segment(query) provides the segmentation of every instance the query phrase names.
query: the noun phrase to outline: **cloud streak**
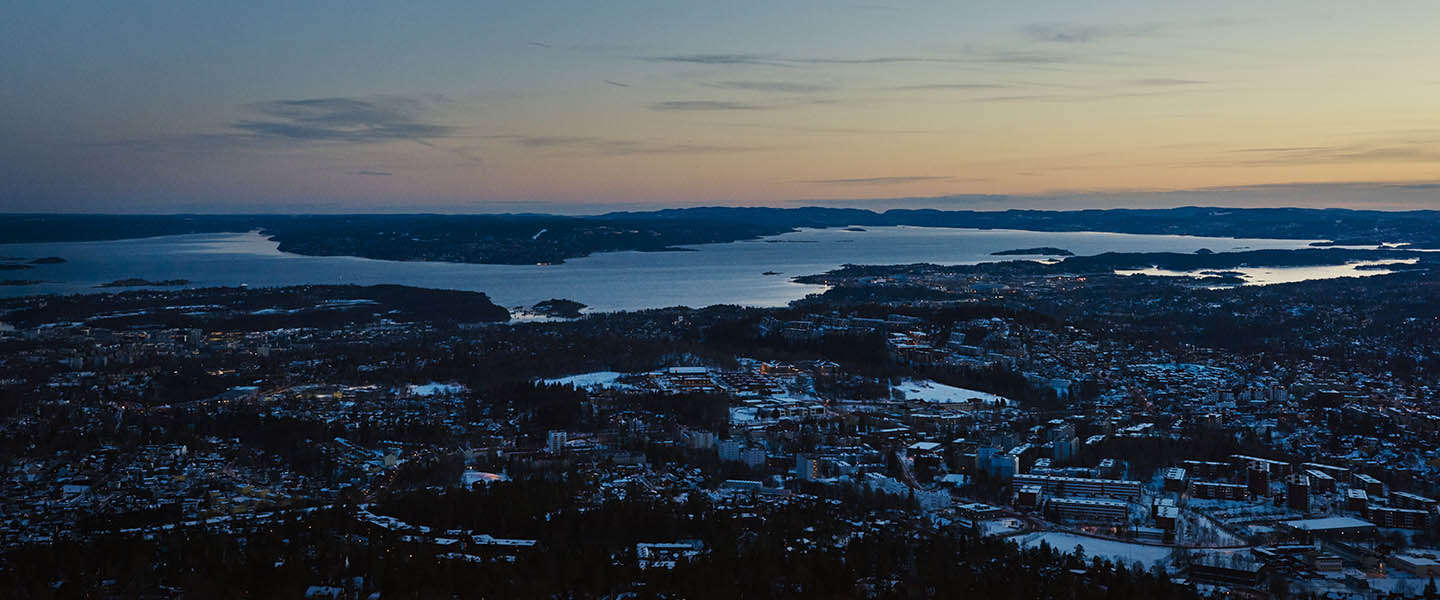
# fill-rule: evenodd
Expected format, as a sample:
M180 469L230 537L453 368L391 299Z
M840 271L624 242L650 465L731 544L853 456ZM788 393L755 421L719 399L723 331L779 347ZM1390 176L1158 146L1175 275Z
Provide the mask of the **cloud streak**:
M706 100L677 100L675 101L662 101L651 104L650 109L660 111L743 111L760 110L767 107L748 103L728 101Z
M746 128L768 130L799 134L828 135L875 135L879 136L894 135L931 135L956 133L961 130L949 129L891 129L869 128L839 127L813 127L756 123L721 123L728 127Z
M255 117L231 122L229 131L124 139L90 145L99 148L124 148L135 152L176 153L195 155L251 151L266 151L290 147L333 147L337 145L364 145L391 142L410 142L460 158L468 163L482 164L482 159L463 148L456 148L443 142L463 137L460 128L426 120L425 116L435 105L449 101L439 96L372 96L274 100L244 105ZM353 175L385 176L391 173L372 170L349 171Z
M710 65L736 65L782 67L794 67L808 65L888 65L910 63L957 63L966 61L962 59L954 58L926 56L904 56L842 57L794 56L773 55L741 52L739 53L706 53L651 56L641 58L648 61Z
M396 96L377 96L368 98L352 98L340 97L268 101L248 105L249 109L258 114L257 118L236 121L230 124L234 129L259 137L311 142L372 143L400 140L427 140L452 136L457 132L454 127L426 121L420 118L427 107L427 102L415 98Z
M582 154L593 154L614 156L633 155L675 155L733 153L763 150L768 148L757 146L693 143L679 143L611 138L592 136L501 135L492 135L485 138L511 143L518 146L541 151L552 151Z
M1100 92L1084 94L1019 94L975 97L962 100L965 102L982 103L1018 103L1031 102L1054 103L1089 102L1172 95L1184 93L1180 90L1157 91L1115 92Z
M956 180L954 176L883 176L881 177L847 178L832 179L802 180L791 181L791 183L818 185L871 185L876 186L899 185L922 182Z
M1202 85L1210 83L1206 81L1185 79L1156 77L1158 78L1145 78L1132 80L1131 83L1138 86L1152 86L1156 87Z
M1241 148L1227 151L1225 157L1185 164L1179 166L1192 166L1263 167L1267 166L1381 163L1432 163L1440 165L1440 138L1421 138L1383 140L1361 143L1313 146L1269 147Z
M708 87L723 89L739 90L761 92L786 93L795 93L799 94L832 91L836 87L827 85L796 82L770 81L722 81L704 84Z
M786 59L756 54L742 53L701 53L699 54L687 54L644 57L643 60L658 62L666 62L711 65L747 65L770 66L791 66Z
M918 84L889 87L884 89L895 91L972 91L1006 89L1014 87L1006 84L978 83L936 83L932 84Z
M1159 24L1110 24L1100 25L1053 23L1037 23L1022 28L1022 33L1033 41L1063 44L1086 44L1119 38L1134 38L1154 36L1164 30L1166 26Z
M753 67L802 68L833 66L877 66L911 64L992 65L1047 67L1094 61L1071 52L1064 52L1006 48L971 48L956 56L890 55L849 57L784 55L743 52L677 54L635 57L639 60L651 62L674 63L723 67Z

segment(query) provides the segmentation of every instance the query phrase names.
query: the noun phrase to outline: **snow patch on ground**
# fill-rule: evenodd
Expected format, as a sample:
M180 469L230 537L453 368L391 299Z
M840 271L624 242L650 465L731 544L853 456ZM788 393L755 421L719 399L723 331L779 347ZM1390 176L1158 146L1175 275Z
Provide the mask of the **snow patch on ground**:
M914 380L908 379L893 388L903 393L906 400L917 400L933 403L968 403L975 399L989 405L999 404L1008 405L1014 404L1009 399L996 395L978 391L955 387L928 380Z
M626 374L609 371L599 371L588 373L579 374L558 378L541 380L546 384L553 385L567 385L582 389L632 389L632 385L621 383L617 380Z
M738 406L730 407L730 418L732 423L746 423L753 422L758 420L758 409L753 407Z
M994 519L981 521L977 523L977 527L981 532L981 536L998 536L1007 535L1024 529L1024 524L1021 520L1014 518L1004 518L1002 519Z
M466 389L463 385L452 383L445 383L432 382L424 384L413 384L408 386L408 393L415 396L424 396L428 397L444 395L453 395L461 393Z
M472 470L467 470L462 473L461 482L464 488L469 488L478 483L490 484L496 482L508 481L509 479L506 475Z
M1120 562L1128 566L1138 561L1148 568L1158 561L1168 561L1172 549L1168 547L1152 546L1100 539L1060 532L1041 532L1022 536L1016 540L1025 548L1037 547L1044 541L1061 553L1073 553L1077 545L1082 546L1087 558L1098 556L1114 562Z

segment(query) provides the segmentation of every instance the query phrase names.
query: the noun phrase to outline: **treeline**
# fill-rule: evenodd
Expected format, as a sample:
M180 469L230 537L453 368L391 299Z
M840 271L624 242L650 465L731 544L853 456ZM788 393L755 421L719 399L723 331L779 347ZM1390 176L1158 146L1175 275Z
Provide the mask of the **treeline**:
M1284 460L1289 458L1276 455L1274 449L1262 443L1251 431L1237 439L1232 432L1219 428L1191 426L1181 440L1164 437L1123 437L1107 436L1100 444L1080 448L1080 460L1085 464L1093 464L1104 458L1122 459L1128 464L1131 479L1147 479L1156 469L1180 465L1185 460L1198 460L1230 463L1232 454L1242 454Z
M917 366L912 370L916 376L933 380L942 384L999 395L1017 402L1026 407L1041 410L1059 410L1068 406L1052 387L1034 385L1021 372L997 364L977 368L946 366Z
M159 327L183 329L261 331L298 327L335 328L384 319L445 324L508 321L510 312L492 302L485 293L391 285L311 285L268 288L225 287L167 291L130 291L118 293L44 297L44 302L29 298L0 300L0 309L10 308L5 321L21 328L51 323L76 322L112 329Z
M902 519L869 520L855 509L814 502L740 512L714 507L699 493L680 503L636 499L614 500L581 510L570 501L568 484L521 482L471 492L419 493L382 501L374 510L441 531L454 527L537 540L538 548L518 552L513 560L473 563L440 556L448 551L369 524L346 505L251 523L239 518L222 527L159 530L147 536L113 536L15 548L0 555L0 587L12 598L154 597L300 597L312 584L339 587L348 595L417 598L613 598L623 594L641 598L1193 598L1193 591L1139 565L1118 565L1079 554L1063 555L1046 546L1023 550L1007 541L914 527ZM637 568L635 543L699 539L705 551L694 561L681 561L673 570Z

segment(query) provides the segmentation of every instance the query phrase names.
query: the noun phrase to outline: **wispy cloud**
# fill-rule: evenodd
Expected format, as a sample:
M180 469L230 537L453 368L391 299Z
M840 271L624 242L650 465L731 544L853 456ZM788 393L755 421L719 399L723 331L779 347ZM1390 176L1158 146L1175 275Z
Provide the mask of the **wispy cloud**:
M1006 84L982 83L933 83L931 84L918 84L889 87L884 89L896 91L968 91L987 90L1006 89L1014 86Z
M508 142L515 145L537 150L587 154L612 155L661 154L708 154L746 152L768 149L761 146L755 146L623 139L594 136L505 135L484 136L489 139Z
M961 132L956 129L894 129L872 128L834 127L815 127L771 124L761 123L722 123L718 124L729 127L749 128L778 131L782 131L790 133L823 135L876 135L880 136L897 135L917 135L950 134Z
M803 198L792 200L787 204L868 208L878 210L892 208L921 208L993 210L1028 209L1164 208L1181 206L1256 207L1294 206L1389 210L1434 209L1433 191L1440 188L1440 182L1422 180L1390 182L1349 181L1317 183L1280 183L1171 190L1126 190L1053 192L1019 195L993 195L973 194L924 197L868 198L855 199L833 198Z
M723 81L704 84L714 88L762 92L789 93L815 93L835 90L834 86L810 83L777 81Z
M269 151L285 147L360 145L399 141L410 142L458 157L469 163L480 164L483 160L465 148L458 148L447 142L464 137L460 128L431 121L425 117L438 106L452 101L440 96L392 96L384 96L273 100L244 105L253 117L232 122L226 131L125 139L93 144L97 147L125 148L137 152L204 154L253 151ZM350 174L378 176L389 175L378 171L366 172L362 170Z
M1099 24L1036 23L1021 28L1023 34L1035 41L1068 44L1084 44L1119 38L1133 38L1153 36L1161 32L1166 26L1157 23L1141 24Z
M254 119L243 119L230 124L235 129L256 136L300 141L366 143L400 140L426 140L451 136L457 131L454 127L426 121L420 118L427 108L427 102L417 98L398 96L378 96L366 98L340 97L269 101L252 104L247 107L260 116Z
M839 56L804 56L754 53L745 52L680 54L637 57L646 61L721 66L801 68L807 67L918 64L940 64L977 65L996 64L1030 66L1036 67L1062 65L1089 60L1072 52L1045 51L1032 49L998 48L971 48L953 56L893 55L847 57Z
M708 65L751 65L774 66L789 66L787 60L770 56L745 53L700 53L644 57L644 60L663 62L686 63Z
M787 59L792 62L798 63L821 64L854 65L883 65L909 63L949 63L962 62L961 60L952 58L916 56L879 56L873 57L846 58L842 57L799 57Z
M674 101L664 101L651 104L650 109L661 111L743 111L764 109L764 106L741 102L708 100L678 100Z
M1080 59L1076 55L1052 52L1041 52L1029 50L1008 50L1002 49L976 53L973 58L965 62L980 63L990 63L1014 65L1043 66L1050 66L1076 63Z
M1255 190L1260 191L1283 191L1302 192L1326 189L1331 190L1361 191L1385 189L1395 189L1415 191L1424 191L1432 189L1440 189L1440 182L1423 180L1419 181L1372 181L1358 180L1356 181L1310 182L1286 182L1243 185L1209 186L1179 191L1206 192L1226 192Z
M968 98L962 101L977 103L1023 103L1028 102L1059 103L1094 102L1122 99L1173 95L1183 93L1179 90L1149 91L1121 92L1098 91L1090 93L1072 94L1022 94L987 96Z
M818 185L873 185L877 186L910 184L919 182L955 180L954 176L885 176L883 177L847 178L831 179L803 180L791 181L791 183Z
M666 55L642 57L643 61L666 62L712 65L741 65L783 67L793 67L805 65L884 65L908 63L946 63L965 62L961 59L929 56L902 56L896 55L864 57L788 56L740 52L742 53L705 53Z
M1109 85L1071 85L1052 83L1024 82L945 82L913 84L888 87L879 89L891 91L959 91L1016 90L1067 90L1068 94L1059 94L1051 92L1028 94L1020 94L992 97L987 100L1050 99L1059 99L1109 97L1126 93L1113 91L1118 88L1132 87L1164 88L1171 87L1198 86L1211 83L1207 81L1187 79L1155 77L1129 80ZM1130 94L1149 94L1155 92L1130 92Z
M1440 165L1440 137L1430 136L1373 140L1365 142L1329 145L1240 148L1227 151L1221 157L1184 164L1178 166L1222 166L1253 167L1287 165L1348 164L1380 162L1395 163L1431 163Z
M1139 86L1152 86L1156 87L1173 86L1181 86L1202 85L1211 83L1207 81L1173 78L1156 77L1158 78L1145 78L1133 80L1129 83Z
M1055 94L1014 94L1012 95L986 96L967 99L966 102L983 103L1011 103L1034 102L1067 102L1077 100L1080 96Z
M1288 147L1270 147L1240 148L1227 151L1233 153L1280 153L1299 152L1322 151L1332 148L1327 146L1292 146Z

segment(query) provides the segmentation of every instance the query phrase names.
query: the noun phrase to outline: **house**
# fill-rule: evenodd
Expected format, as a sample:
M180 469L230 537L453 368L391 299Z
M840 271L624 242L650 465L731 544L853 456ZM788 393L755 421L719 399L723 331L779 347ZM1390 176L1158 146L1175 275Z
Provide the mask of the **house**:
M695 559L705 550L702 542L698 540L685 540L677 542L636 543L636 555L639 568L644 569L658 568L673 569L679 561Z

